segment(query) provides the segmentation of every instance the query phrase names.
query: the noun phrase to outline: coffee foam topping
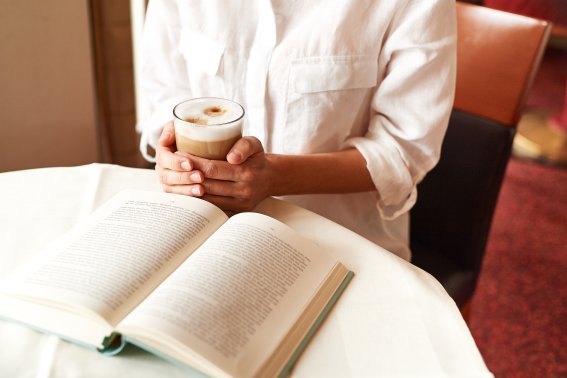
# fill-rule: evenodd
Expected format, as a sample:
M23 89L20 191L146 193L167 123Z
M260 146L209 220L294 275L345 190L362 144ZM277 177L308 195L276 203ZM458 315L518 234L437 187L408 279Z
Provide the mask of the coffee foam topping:
M209 141L214 141L232 138L240 134L244 111L242 107L236 103L225 99L217 98L199 98L184 102L176 106L174 110L174 114L177 119L175 128L177 132L189 138L198 140Z
M242 117L244 112L241 106L231 101L218 98L199 98L182 103L176 107L175 112L177 117L187 122L205 125L220 125L232 122Z

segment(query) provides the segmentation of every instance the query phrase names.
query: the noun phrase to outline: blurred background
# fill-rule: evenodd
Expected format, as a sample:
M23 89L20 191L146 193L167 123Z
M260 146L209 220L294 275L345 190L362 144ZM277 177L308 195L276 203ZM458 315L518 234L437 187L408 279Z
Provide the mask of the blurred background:
M489 368L498 377L567 377L567 292L566 270L567 263L567 119L567 0L471 0L467 2L552 21L554 26L541 66L530 93L514 144L514 156L510 162L500 196L481 276L472 305L469 327ZM135 167L149 167L139 153L136 120L144 111L142 98L136 94L135 60L146 0L0 0L0 172L55 166L72 166L99 162Z
M137 134L135 130L136 115L133 62L133 45L130 1L126 0L0 0L0 138L0 172L40 167L81 165L93 162L104 162L136 167L146 166L138 151Z

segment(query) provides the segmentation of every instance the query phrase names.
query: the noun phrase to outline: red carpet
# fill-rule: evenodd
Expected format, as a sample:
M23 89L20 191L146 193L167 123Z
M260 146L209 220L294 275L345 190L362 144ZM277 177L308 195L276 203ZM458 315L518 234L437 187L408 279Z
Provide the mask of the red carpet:
M512 160L509 165L500 196L493 224L483 268L472 305L469 323L473 335L488 367L498 377L567 377L567 170L524 161Z

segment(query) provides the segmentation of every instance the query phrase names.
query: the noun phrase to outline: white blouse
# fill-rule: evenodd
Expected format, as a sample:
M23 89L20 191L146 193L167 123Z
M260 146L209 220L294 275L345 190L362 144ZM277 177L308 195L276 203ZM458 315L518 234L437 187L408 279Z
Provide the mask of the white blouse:
M242 104L246 110L244 134L257 136L267 152L285 154L305 154L336 151L350 147L356 147L366 160L376 191L363 193L289 196L285 199L327 217L362 235L405 259L411 259L408 244L408 211L416 200L416 185L437 162L454 97L456 53L456 25L454 0L230 0L150 0L145 23L141 68L141 88L148 102L150 117L141 121L142 137L141 149L144 154L148 144L155 148L162 126L172 118L172 107L186 98L208 96L229 98Z

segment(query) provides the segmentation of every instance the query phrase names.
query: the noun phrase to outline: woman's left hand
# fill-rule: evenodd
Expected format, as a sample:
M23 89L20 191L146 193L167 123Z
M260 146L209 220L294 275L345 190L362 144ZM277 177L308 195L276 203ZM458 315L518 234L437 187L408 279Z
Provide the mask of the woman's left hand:
M273 167L266 155L260 141L254 137L247 136L238 140L227 155L227 161L202 159L191 155L186 155L182 152L176 152L176 154L189 157L193 165L193 169L202 172L204 176L203 185L205 192L202 198L214 204L223 210L229 212L238 212L249 211L264 199L271 195L271 190Z

